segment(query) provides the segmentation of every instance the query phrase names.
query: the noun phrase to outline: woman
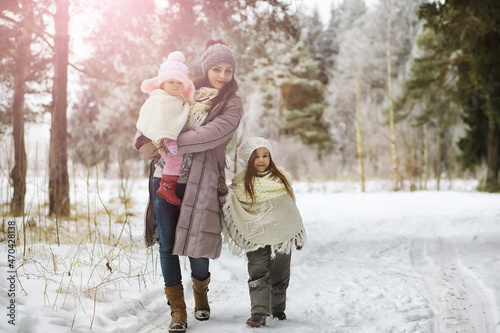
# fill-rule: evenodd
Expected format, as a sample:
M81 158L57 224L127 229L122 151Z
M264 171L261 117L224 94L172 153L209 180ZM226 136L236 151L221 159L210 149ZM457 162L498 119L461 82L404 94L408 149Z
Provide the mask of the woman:
M150 183L150 200L145 220L145 235L146 247L155 244L154 232L157 227L160 250L160 262L165 284L165 292L171 308L172 320L169 327L169 332L185 332L187 325L187 316L178 255L188 256L190 261L195 301L195 319L200 320L208 320L210 316L210 309L207 296L208 286L210 280L209 259L217 259L220 255L222 242L221 233L221 211L218 197L227 193L225 181L225 150L239 124L243 111L241 100L235 93L238 87L234 77L236 62L232 52L223 40L208 40L202 58L202 77L194 81L196 91L186 126L187 130L177 137L178 155L184 155L183 168L175 189L178 197L183 200L180 206L171 205L155 193L159 187L162 169L154 145L138 133L136 140L136 146L146 158L155 158L151 164L153 179Z

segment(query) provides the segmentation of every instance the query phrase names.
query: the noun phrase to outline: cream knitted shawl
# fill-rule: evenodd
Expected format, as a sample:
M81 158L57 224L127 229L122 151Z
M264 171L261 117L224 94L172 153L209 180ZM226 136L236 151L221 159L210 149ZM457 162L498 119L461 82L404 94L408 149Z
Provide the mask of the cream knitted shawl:
M160 89L156 89L151 92L149 97L141 108L136 127L143 135L152 140L159 143L162 138L166 138L176 140L178 135L185 125L189 113L190 105L181 98L171 95Z
M274 257L278 253L289 253L294 246L301 247L306 243L306 234L300 214L294 200L286 191L285 187L279 179L275 179L269 174L256 178L254 182L255 202L252 207L251 201L244 188L244 172L235 175L226 201L223 207L224 217L224 233L232 253L240 255L243 250L250 252L269 245L271 246L271 256ZM291 178L288 172L280 168L280 170L290 183Z

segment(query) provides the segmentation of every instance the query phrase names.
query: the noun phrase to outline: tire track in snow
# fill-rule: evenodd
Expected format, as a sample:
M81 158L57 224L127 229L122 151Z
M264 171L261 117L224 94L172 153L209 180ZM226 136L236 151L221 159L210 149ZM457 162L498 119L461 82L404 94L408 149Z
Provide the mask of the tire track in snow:
M434 313L434 331L439 332L478 333L491 332L488 328L486 299L479 286L470 274L459 264L455 246L451 241L440 238L430 239L415 238L412 242L412 246L410 254L413 268L420 273L428 289L422 292L430 303Z

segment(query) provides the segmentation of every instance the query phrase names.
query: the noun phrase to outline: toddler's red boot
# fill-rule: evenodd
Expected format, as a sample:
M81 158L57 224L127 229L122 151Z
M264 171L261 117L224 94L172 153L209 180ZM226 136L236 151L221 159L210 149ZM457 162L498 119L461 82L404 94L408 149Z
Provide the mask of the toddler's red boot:
M176 184L179 177L170 175L163 174L160 182L160 186L156 193L160 197L164 199L168 202L173 205L180 205L181 201L175 193Z

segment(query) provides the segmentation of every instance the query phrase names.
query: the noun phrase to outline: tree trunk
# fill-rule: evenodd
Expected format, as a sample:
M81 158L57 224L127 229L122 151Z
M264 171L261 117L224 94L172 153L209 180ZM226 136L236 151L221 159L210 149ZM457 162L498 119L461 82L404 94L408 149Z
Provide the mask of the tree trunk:
M424 126L424 189L427 190L427 184L429 177L429 167L428 148L428 138L427 123L425 123Z
M500 141L500 126L499 124L492 115L488 115L488 127L487 150L487 170L485 186L484 190L489 192L500 191L499 174L500 165L499 161Z
M395 130L394 118L393 97L392 79L391 58L391 45L390 40L391 36L390 25L390 13L388 13L387 25L386 36L386 47L387 69L388 96L389 100L389 115L391 146L393 173L394 189L395 191L399 190L399 178L398 165L397 152Z
M365 179L364 168L363 143L361 123L360 107L361 101L361 91L359 82L357 74L354 75L356 87L356 97L355 114L355 118L356 138L358 158L360 169L360 174L361 188L362 192L365 192Z
M68 168L67 163L67 95L67 79L69 36L68 32L69 14L69 0L59 0L55 2L56 4L56 12L54 17L55 23L55 36L54 40L55 58L55 74L52 95L53 100L52 105L52 117L49 162L49 215L58 217L69 216L70 212Z
M438 122L438 125L436 129L436 142L437 150L436 155L435 173L437 185L437 190L439 191L440 190L441 170L441 133L440 122Z
M448 139L447 158L447 176L449 184L449 188L447 189L451 190L452 188L452 183L453 163L453 148L454 140L453 142L454 136L453 129L452 129Z
M26 190L27 157L26 157L24 133L24 107L26 74L29 63L29 58L31 53L30 48L32 36L31 29L22 26L22 31L17 44L14 73L15 79L14 87L13 114L13 128L14 150L14 166L10 174L13 186L13 196L11 204L11 214L14 216L23 216ZM31 2L28 1L22 5L22 13L25 22L33 22L33 11L31 6Z

